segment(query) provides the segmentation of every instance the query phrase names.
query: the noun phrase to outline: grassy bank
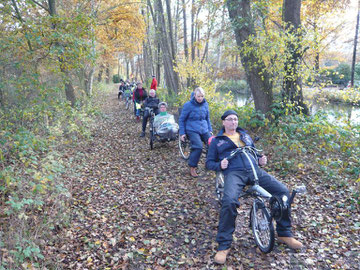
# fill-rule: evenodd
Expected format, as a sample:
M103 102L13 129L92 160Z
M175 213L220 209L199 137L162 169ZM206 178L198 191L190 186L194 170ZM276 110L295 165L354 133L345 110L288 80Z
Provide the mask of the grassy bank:
M67 225L70 216L68 205L71 200L71 180L76 176L76 172L81 163L81 157L75 154L71 156L68 155L69 149L80 143L87 141L91 136L91 131L100 112L96 100L100 100L107 88L103 85L97 85L93 99L82 100L82 105L74 108L64 101L60 101L50 96L43 99L34 99L28 103L6 108L0 111L0 210L2 231L0 235L0 255L2 259L0 269L18 269L26 263L35 267L47 267L52 264L51 259L45 259L42 254L42 248L45 242L51 242L50 233Z

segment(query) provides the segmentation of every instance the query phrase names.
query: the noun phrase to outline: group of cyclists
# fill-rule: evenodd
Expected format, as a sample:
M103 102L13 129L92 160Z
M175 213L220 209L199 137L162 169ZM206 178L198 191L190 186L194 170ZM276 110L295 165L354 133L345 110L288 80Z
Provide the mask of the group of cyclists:
M237 148L247 146L254 146L254 142L246 130L238 127L238 115L236 111L232 110L228 110L223 113L221 117L223 127L216 136L212 136L212 127L210 119L209 105L205 98L205 92L201 87L197 87L191 94L190 100L183 105L179 118L179 136L181 141L190 140L191 150L188 162L190 176L195 178L199 176L196 170L202 153L203 144L208 145L208 152L206 160L206 167L211 170L216 171L221 171L225 177L223 194L219 219L218 233L216 239L218 243L218 250L215 256L214 261L219 264L224 264L228 255L233 238L232 234L235 230L235 222L237 214L237 209L240 204L238 198L244 186L251 183L253 176L253 171L248 161L240 154L235 158L228 160L229 154ZM290 194L288 188L274 177L263 170L262 167L266 165L267 159L265 155L257 154L256 166L255 170L259 179L259 184L272 195L281 198L285 197L290 198ZM134 90L132 95L135 106L134 111L137 121L140 121L140 106L137 104L143 104L153 108L156 114L167 107L166 102L160 102L156 95L156 89L150 89L148 97L146 90L142 87L142 83L138 82ZM277 222L276 228L278 236L278 241L285 244L293 249L302 249L302 243L295 239L291 230L291 214L289 209ZM148 115L144 114L143 120L142 131L139 137L144 137ZM160 106L164 107L159 111Z

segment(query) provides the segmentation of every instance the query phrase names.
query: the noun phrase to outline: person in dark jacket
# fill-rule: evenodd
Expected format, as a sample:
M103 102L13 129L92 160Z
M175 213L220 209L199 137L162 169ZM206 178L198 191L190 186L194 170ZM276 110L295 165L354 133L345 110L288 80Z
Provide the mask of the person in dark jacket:
M142 83L141 82L137 82L137 87L133 93L134 109L135 114L136 116L136 120L139 121L140 121L140 107L143 102L147 97L147 93L145 89L145 88L142 87Z
M153 109L153 110L156 116L158 114L158 110L159 100L156 96L156 91L153 89L152 88L149 92L149 97L146 98L143 105L144 105L145 109L142 124L142 132L140 136L140 137L144 137L145 136L145 132L148 119L150 115L150 113L148 109L149 108Z
M118 93L118 99L119 101L122 94L123 94L126 89L126 86L123 80L121 80Z
M187 136L191 143L191 152L189 158L188 164L190 168L190 175L193 177L198 177L196 170L202 151L203 143L201 142L207 143L212 131L212 127L210 122L210 118L209 107L207 102L204 98L205 94L204 90L200 86L194 90L194 97L189 101L185 103L182 109L181 114L179 118L179 130L180 138L183 142Z
M206 167L211 170L223 172L225 179L224 192L220 214L218 230L216 239L219 245L217 253L215 257L215 262L219 264L225 263L232 241L232 234L235 229L235 221L239 204L238 198L244 186L250 182L253 176L250 163L247 158L240 154L237 155L229 161L227 158L231 152L238 147L247 146L254 146L253 140L244 129L238 127L238 116L236 112L232 110L228 110L222 115L223 127L215 138L211 141L206 162ZM289 191L286 186L260 168L254 162L259 181L259 185L273 195L281 197L285 195L290 198ZM299 249L303 246L299 241L295 240L291 231L291 225L290 214L286 212L278 223L277 221L277 228L278 240L286 244L291 248L295 249ZM264 155L258 155L257 157L259 166L265 166L268 158Z

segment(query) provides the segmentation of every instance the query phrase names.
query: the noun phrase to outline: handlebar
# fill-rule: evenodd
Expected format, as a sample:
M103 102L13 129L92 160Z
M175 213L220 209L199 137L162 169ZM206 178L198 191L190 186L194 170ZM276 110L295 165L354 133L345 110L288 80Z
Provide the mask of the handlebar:
M239 147L232 151L226 159L229 160L230 160L235 157L238 153L242 152L243 154L246 151L253 155L255 158L257 154L257 152L261 152L262 150L256 148L251 146L245 146L243 147Z

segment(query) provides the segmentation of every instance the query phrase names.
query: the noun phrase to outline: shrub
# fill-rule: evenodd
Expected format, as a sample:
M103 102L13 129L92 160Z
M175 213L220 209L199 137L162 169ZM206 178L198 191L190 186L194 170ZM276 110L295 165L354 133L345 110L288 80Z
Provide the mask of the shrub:
M118 74L114 74L116 75L113 75L113 83L120 83L120 79L121 79L119 75Z

